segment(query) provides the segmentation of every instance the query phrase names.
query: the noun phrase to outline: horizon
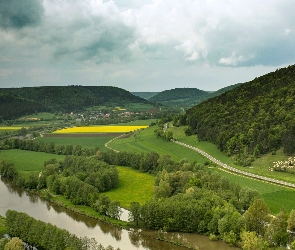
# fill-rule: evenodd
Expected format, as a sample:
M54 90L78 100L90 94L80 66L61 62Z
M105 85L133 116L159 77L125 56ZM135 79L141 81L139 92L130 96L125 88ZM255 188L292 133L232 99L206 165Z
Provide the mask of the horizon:
M173 0L128 0L123 2L118 0L89 0L75 2L68 0L49 1L31 0L21 3L17 0L0 2L0 87L8 88L15 87L85 85L90 86L115 86L131 92L159 92L175 88L196 88L206 91L215 91L228 86L249 81L280 68L295 64L295 18L293 14L295 10L295 3L290 0L283 1L273 0L263 3L252 0L248 1L222 0L217 1L205 0L186 0L181 2Z

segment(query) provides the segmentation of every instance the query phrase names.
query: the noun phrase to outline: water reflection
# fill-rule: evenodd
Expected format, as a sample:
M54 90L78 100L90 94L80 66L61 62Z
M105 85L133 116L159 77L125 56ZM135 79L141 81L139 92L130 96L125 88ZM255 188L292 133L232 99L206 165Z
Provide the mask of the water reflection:
M26 213L36 219L53 224L60 228L65 229L79 237L87 236L89 238L94 238L105 247L109 245L122 250L158 250L163 249L180 250L184 250L188 248L174 245L164 241L157 240L158 235L157 231L147 230L136 230L128 231L74 212L59 206L56 204L45 201L39 198L38 196L29 194L19 189L12 187L9 182L1 179L0 184L0 215L5 216L6 210L11 209ZM227 244L220 242L211 242L208 237L192 234L183 234L167 233L164 238L168 241L175 241L176 240L191 247L202 250L204 249L208 250L219 249L219 250L238 249L228 246Z

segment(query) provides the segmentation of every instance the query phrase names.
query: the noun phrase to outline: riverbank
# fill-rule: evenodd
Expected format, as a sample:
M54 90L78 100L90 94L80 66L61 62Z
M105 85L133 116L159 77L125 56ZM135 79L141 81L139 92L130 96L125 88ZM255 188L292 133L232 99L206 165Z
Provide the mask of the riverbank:
M68 200L62 196L52 195L47 190L43 190L39 192L33 192L41 198L45 199L49 202L53 203L70 211L87 217L93 219L101 221L109 224L116 227L127 230L132 233L136 234L140 237L139 235L143 235L152 239L161 241L166 242L172 244L176 246L180 246L184 247L188 249L196 249L193 247L189 246L185 244L182 244L179 238L175 239L172 237L163 238L164 233L160 234L156 231L152 230L148 230L146 231L140 228L131 227L130 223L125 221L119 220L114 219L100 214L96 212L90 207L79 205L74 205Z
M75 205L73 204L68 200L64 197L60 195L55 195L51 194L48 190L40 190L42 191L34 192L34 193L38 195L40 198L44 199L49 202L53 203L64 208L76 213L79 214L86 216L86 217L102 221L121 228L128 230L130 229L130 225L127 221L117 220L107 216L102 215L97 212L92 208L88 206L82 205Z
M5 218L0 215L0 238L6 233L6 229L5 222L6 222Z
M0 182L0 194L1 200L0 211L0 215L5 216L8 209L25 213L34 218L54 225L58 227L66 230L80 237L84 237L93 238L104 246L110 245L116 248L132 250L155 250L159 249L182 250L190 249L207 250L239 250L221 241L211 241L208 236L190 233L164 232L164 241L159 239L159 232L155 230L135 229L126 230L119 226L113 226L113 224L104 222L96 218L94 220L91 216L85 217L83 210L78 213L66 208L64 208L66 204L63 205L57 202L49 202L39 197L42 195L36 195L37 192L26 192L22 189L14 187L11 183L6 181L2 178Z

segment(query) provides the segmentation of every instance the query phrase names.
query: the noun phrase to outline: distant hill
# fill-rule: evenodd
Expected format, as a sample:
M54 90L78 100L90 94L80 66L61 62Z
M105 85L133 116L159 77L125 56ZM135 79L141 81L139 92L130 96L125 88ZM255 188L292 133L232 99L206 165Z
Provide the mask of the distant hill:
M0 91L2 98L0 104L3 109L12 110L13 107L19 109L18 113L22 115L30 113L34 113L34 110L58 111L66 112L77 111L81 111L86 107L93 106L108 105L112 106L119 105L124 105L130 103L148 103L148 101L142 98L133 95L129 92L120 88L105 86L44 86L42 87L5 88L1 88ZM15 118L17 113L13 111L10 118ZM39 108L32 109L30 104L33 104ZM17 108L15 106L17 102L18 104ZM24 105L20 104L24 102Z
M236 83L238 84L231 85L220 89L216 91L210 92L208 96L208 99L222 94L228 91L233 89L242 84L243 83Z
M36 112L47 111L48 109L43 105L39 103L33 102L35 101L25 99L15 95L11 93L5 93L0 91L0 122L3 118L3 120L7 120L22 116L23 115L31 114Z
M156 103L160 103L168 105L174 105L172 106L179 105L190 105L198 103L205 99L209 94L209 92L205 91L195 88L174 88L176 89L166 90L161 92L148 99L150 101Z
M152 93L149 95L150 94L142 95L138 95L150 101L150 102L159 103L170 106L192 107L210 98L217 96L238 86L240 84L234 84L236 85L231 85L221 89L217 91L204 91L197 88L177 88L160 92L139 92L142 93Z
M134 95L148 100L152 97L159 93L160 92L132 92L130 93Z
M269 152L274 152L282 146L286 154L295 154L295 65L276 70L276 71L257 78L249 82L239 85L233 89L213 98L207 100L187 110L187 118L188 124L197 135L200 140L210 141L218 145L219 149L229 155L235 155L239 163L245 165L249 165L252 160L262 154Z

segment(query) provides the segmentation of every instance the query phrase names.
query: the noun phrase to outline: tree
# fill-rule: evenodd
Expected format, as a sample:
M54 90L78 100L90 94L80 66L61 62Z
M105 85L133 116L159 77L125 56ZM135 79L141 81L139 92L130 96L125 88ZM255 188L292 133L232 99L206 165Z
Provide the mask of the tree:
M242 243L241 241L241 246L243 250L263 250L268 248L267 244L263 239L263 238L257 236L256 232L250 232L244 231L241 233L241 237Z
M136 225L136 228L139 224L140 218L141 212L140 214L141 207L139 203L140 202L131 202L130 204L129 217L128 219L131 223L132 221L135 227Z
M270 215L269 217L270 212L268 207L265 202L261 199L260 198L256 198L251 204L247 211L245 212L244 216L246 220L246 230L249 231L255 231L259 236L263 236L265 232L266 227L270 220Z
M122 215L122 210L120 206L120 203L117 201L112 201L109 205L107 211L108 216L109 216L116 219L120 219L121 213Z
M287 222L288 224L287 229L293 232L295 231L295 210L292 209L288 218Z
M259 196L259 195L258 191L247 187L242 187L239 193L239 197L241 205L242 205L242 209L247 210L249 207L251 203L255 198Z
M286 246L289 240L289 234L287 231L287 225L288 227L287 219L287 215L285 211L281 210L278 214L273 217L267 229L265 237L269 243L269 245L277 247L284 246Z
M17 237L14 237L5 245L4 250L23 250L24 248L24 244L22 240Z
M218 222L218 230L222 238L222 239L231 244L235 244L237 241L239 237L241 232L245 225L245 220L243 216L239 213L232 207L228 206L226 210L227 210L225 216L221 219Z

